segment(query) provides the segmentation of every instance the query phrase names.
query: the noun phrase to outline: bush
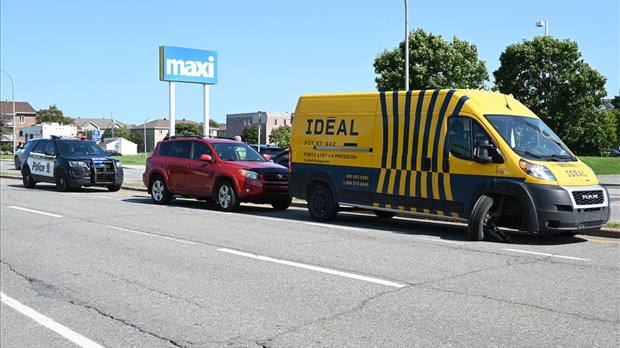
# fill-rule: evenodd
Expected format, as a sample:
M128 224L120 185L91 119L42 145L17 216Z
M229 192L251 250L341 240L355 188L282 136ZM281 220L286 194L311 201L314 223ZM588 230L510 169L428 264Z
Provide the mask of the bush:
M13 148L12 144L8 143L4 143L6 144L2 144L1 149L2 153L8 154L9 153L13 154Z

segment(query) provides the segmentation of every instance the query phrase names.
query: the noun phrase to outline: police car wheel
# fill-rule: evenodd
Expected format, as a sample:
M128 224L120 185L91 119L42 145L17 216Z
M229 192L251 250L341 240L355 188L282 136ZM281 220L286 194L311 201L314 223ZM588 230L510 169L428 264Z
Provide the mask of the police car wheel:
M169 203L172 198L172 194L168 190L165 183L164 179L158 175L151 184L151 196L154 202L158 204L164 205Z
M221 211L230 212L235 210L239 207L240 203L239 199L236 194L231 182L227 180L223 180L218 186L217 193L217 204Z
M489 222L490 216L489 212L494 203L492 198L485 195L481 195L478 199L473 208L468 224L468 233L471 240L476 241L480 241L484 239L484 231L488 226L488 225L493 222Z
M22 168L22 172L23 186L26 188L34 188L36 184L31 174L29 167L27 165Z
M71 187L69 185L68 180L66 174L63 170L58 170L56 173L56 177L55 179L57 190L61 192L66 192L70 191Z
M313 188L310 195L308 202L308 209L311 216L314 220L321 221L328 221L332 219L337 215L338 211L338 207L333 198L329 189L323 185L318 185Z

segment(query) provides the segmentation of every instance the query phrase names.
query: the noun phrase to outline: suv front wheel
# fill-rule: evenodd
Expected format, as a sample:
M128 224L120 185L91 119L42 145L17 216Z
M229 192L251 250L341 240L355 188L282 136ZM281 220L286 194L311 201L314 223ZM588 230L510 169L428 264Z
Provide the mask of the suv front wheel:
M227 180L223 180L218 186L216 191L217 197L216 203L222 211L229 212L236 210L240 206L240 201L231 182Z
M164 205L170 202L172 198L172 194L168 190L164 180L161 176L157 176L152 181L150 190L151 192L151 196L154 202L158 204Z

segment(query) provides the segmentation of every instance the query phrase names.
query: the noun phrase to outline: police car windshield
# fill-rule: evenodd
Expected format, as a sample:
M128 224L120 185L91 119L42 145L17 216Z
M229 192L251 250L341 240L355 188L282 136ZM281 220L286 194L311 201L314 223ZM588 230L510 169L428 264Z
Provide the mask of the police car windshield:
M58 149L61 156L105 156L105 152L97 145L92 142L88 141L58 141Z
M242 143L214 143L213 146L218 155L222 160L227 161L244 161L263 162L267 161L258 152L246 144Z
M518 155L531 159L558 161L576 161L576 159L555 133L543 122L537 118L518 116L496 115L487 115L485 116L504 140Z

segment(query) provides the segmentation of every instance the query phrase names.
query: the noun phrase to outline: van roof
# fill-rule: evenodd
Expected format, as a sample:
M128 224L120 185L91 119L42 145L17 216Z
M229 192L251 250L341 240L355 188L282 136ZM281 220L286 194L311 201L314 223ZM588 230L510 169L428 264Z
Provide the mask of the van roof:
M515 115L535 117L535 114L520 102L510 95L503 94L498 92L479 90L455 89L439 89L435 90L430 89L426 90L410 90L411 96L416 97L422 94L429 96L437 92L437 96L444 96L453 90L452 99L460 100L461 98L466 97L463 112L468 112L472 114L482 114ZM327 99L339 100L343 102L342 106L348 109L357 107L348 102L349 99L354 98L359 100L360 98L377 99L377 103L381 93L385 93L386 97L393 98L393 93L398 93L400 98L405 98L407 93L404 91L391 91L387 92L364 92L344 93L322 94L307 94L300 97L300 103L304 102L323 101ZM340 111L336 106L332 104L329 109L336 111Z

